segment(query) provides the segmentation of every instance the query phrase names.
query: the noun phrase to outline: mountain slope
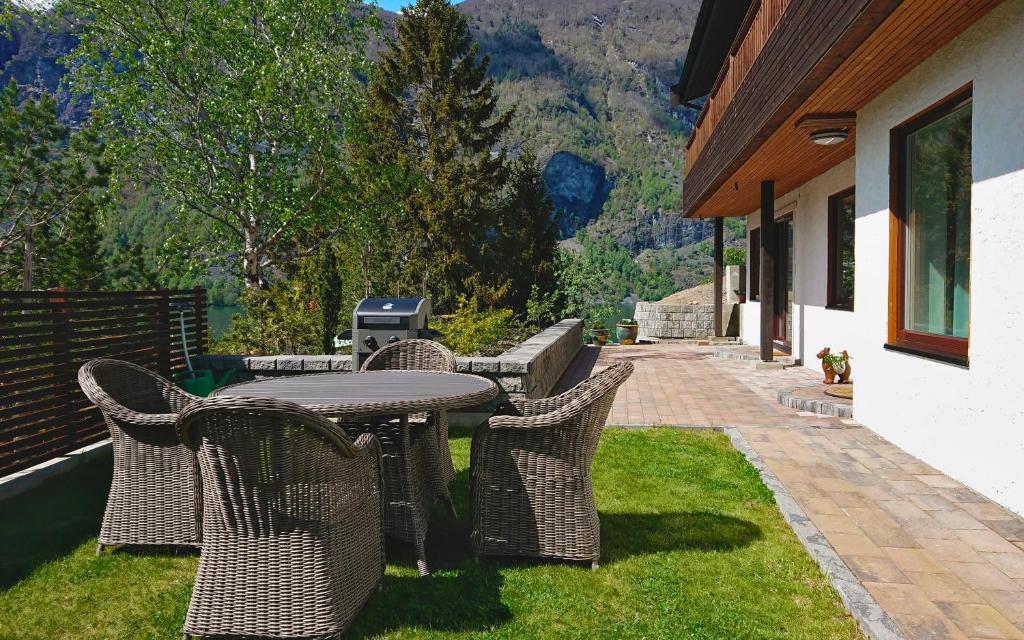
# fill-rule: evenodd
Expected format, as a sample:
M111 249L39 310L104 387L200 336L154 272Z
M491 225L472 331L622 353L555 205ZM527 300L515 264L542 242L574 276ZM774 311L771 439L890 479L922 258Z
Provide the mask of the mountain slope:
M600 224L593 231L600 236L610 235L634 251L661 246L678 247L706 237L705 224L680 220L679 209L685 142L694 113L669 105L669 87L677 78L699 6L698 0L606 0L566 2L555 0L467 0L458 6L470 17L470 26L483 51L492 57L491 75L496 79L503 105L517 109L512 142L531 145L543 162L549 162L545 177L556 204L564 213L561 225L565 237L600 216Z

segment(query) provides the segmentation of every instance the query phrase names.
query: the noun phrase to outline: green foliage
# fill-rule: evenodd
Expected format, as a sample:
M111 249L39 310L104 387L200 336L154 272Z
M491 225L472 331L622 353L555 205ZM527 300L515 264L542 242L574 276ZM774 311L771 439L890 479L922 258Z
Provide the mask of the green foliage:
M96 264L89 264L96 246L83 247L81 254L72 255L68 250L56 256L56 248L66 240L69 231L85 242L95 242L95 218L100 190L105 186L108 170L99 159L102 148L92 129L85 129L70 137L68 129L57 122L55 99L46 92L21 99L14 79L0 93L0 287L31 289L36 286L53 286L63 283L93 282L97 277ZM72 226L68 229L69 214Z
M322 348L323 320L317 301L301 277L288 281L276 283L265 290L247 289L241 298L246 313L236 315L228 332L214 344L212 351L216 353L258 355L287 354L319 354Z
M540 321L535 312L541 312L539 308L530 309L530 302L552 297L557 286L557 268L556 259L558 231L551 202L547 195L535 155L526 148L511 165L505 196L501 202L494 231L482 251L481 262L489 288L493 293L490 305L510 308L518 312L526 311L529 319Z
M302 255L337 229L337 189L345 185L341 177L343 131L362 95L359 78L366 74L367 13L357 0L280 0L270 3L121 0L67 0L70 7L82 14L80 44L69 58L75 89L92 95L97 121L108 125L111 156L130 177L156 186L164 198L177 205L177 227L183 241L192 240L191 228L208 228L204 249L220 255L238 252L244 261L243 276L247 287L266 286L265 271Z
M723 259L725 266L746 266L746 250L740 247L724 247Z
M530 296L526 304L526 320L529 327L541 330L561 319L559 315L560 309L558 303L558 291L543 293L535 283L531 289Z
M433 326L441 334L440 341L454 352L464 356L496 356L527 337L527 332L523 324L517 321L512 310L506 309L480 309L475 301L461 296L453 313L446 316L435 316Z

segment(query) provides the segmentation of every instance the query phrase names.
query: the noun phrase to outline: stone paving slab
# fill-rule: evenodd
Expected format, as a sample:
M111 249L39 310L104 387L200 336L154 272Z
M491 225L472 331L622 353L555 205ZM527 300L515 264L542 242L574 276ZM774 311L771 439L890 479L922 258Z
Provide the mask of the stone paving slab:
M870 637L890 637L882 612L905 638L987 638L1024 640L1024 520L888 442L853 420L800 412L777 404L778 391L818 383L818 373L799 367L771 370L753 369L746 363L713 358L710 348L664 343L626 347L584 348L555 389L559 392L618 360L632 360L637 370L620 389L608 420L611 425L663 425L735 428L774 486L782 512L815 557ZM839 562L827 561L830 548Z

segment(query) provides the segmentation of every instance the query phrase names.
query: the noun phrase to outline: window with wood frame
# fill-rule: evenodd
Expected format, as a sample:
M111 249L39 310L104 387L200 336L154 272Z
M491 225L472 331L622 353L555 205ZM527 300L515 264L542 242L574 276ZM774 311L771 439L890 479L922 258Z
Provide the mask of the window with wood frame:
M855 189L852 187L829 197L828 244L827 285L827 308L852 311L854 307L854 282L855 264L854 260L855 216Z
M748 291L749 291L749 301L757 301L759 298L760 276L760 229L755 227L749 234L748 252L750 263Z
M890 305L890 347L961 364L967 364L969 332L971 190L972 185L971 140L972 114L971 89L967 88L946 99L892 131L891 145L892 175L891 292L895 304Z

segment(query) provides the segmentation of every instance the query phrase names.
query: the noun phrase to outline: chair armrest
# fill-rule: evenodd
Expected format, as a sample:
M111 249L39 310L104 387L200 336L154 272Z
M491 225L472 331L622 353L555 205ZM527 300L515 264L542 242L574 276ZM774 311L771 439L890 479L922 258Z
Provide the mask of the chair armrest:
M486 425L490 429L540 429L553 427L572 419L584 411L588 404L578 400L566 404L555 410L536 415L499 415L491 417Z
M104 406L100 408L105 413L118 420L129 423L134 426L147 427L174 427L179 414L171 413L153 414L136 412L121 406L116 407Z

